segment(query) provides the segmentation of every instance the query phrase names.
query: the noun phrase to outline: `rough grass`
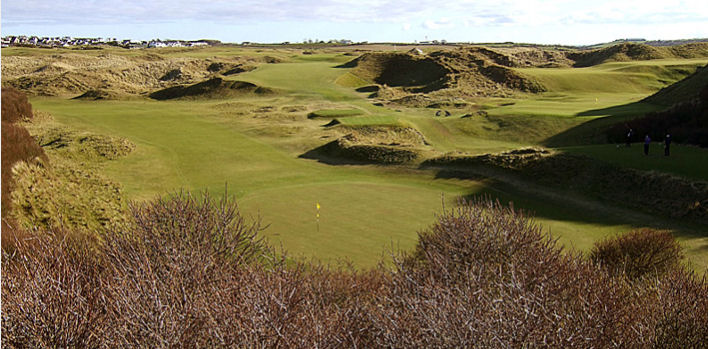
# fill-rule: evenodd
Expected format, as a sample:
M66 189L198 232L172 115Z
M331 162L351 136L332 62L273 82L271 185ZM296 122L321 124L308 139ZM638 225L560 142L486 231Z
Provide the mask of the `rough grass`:
M697 97L702 89L706 88L708 84L708 66L703 67L698 69L692 74L680 81L664 88L658 92L646 98L645 101L666 105L671 105L681 102L688 101Z
M16 180L12 169L17 165L27 162L33 163L37 162L46 164L47 158L43 151L32 138L27 130L19 123L24 120L30 120L33 116L32 107L24 93L10 88L2 88L2 95L2 210L2 228L4 232L1 246L6 246L8 238L13 235L11 226L15 225L12 213L15 209L12 203L11 194L16 185Z
M101 174L101 168L106 162L128 155L136 146L125 139L86 132L79 132L70 128L56 124L49 115L41 114L42 118L37 118L31 123L26 124L33 138L46 154L45 161L22 163L12 167L13 174L16 184L7 197L15 208L11 215L16 225L27 228L34 227L88 231L101 234L109 227L119 226L124 223L127 209L125 199L118 184L111 181Z
M639 171L621 167L587 157L560 153L554 154L545 150L528 148L497 154L489 154L473 157L462 157L448 156L429 160L425 163L434 166L447 166L464 168L464 166L490 166L518 173L536 182L555 187L559 187L580 192L590 197L599 197L609 201L668 216L696 220L704 225L708 223L708 182L685 179L655 172Z
M348 117L341 117L336 119L343 125L348 126L378 126L383 125L398 126L402 125L398 118L393 116L382 115L378 116L372 115L374 116Z

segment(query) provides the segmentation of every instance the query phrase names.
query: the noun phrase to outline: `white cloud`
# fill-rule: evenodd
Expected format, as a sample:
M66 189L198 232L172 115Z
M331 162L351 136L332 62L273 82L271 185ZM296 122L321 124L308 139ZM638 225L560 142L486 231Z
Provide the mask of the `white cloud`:
M454 25L449 19L445 18L438 20L426 20L422 23L422 27L426 29L434 30L438 30L440 29L453 27Z
M195 23L203 33L206 27L215 32L213 36L230 35L226 29L272 35L274 41L284 40L293 31L298 31L298 35L329 35L350 36L360 35L362 40L376 41L380 37L390 38L395 33L403 38L412 40L434 29L436 36L467 41L487 38L508 41L523 37L527 42L532 34L535 42L550 40L568 41L555 38L568 37L621 37L634 33L648 32L668 35L664 38L691 37L708 37L708 0L680 0L673 2L661 2L641 0L455 0L448 1L430 0L213 0L115 0L108 2L97 0L3 0L2 5L2 18L3 32L31 31L38 27L45 31L70 25L79 32L90 32L101 26L116 28L145 28L146 31L178 26L185 27L185 23ZM607 33L608 28L616 29ZM154 35L149 31L145 36Z
M406 22L445 17L462 21L466 20L473 25L542 24L556 22L562 19L567 23L647 22L658 20L665 22L677 19L708 23L708 2L696 0L683 0L676 3L636 0L619 1L615 0L578 1L550 0L507 0L485 1L461 0L444 2L429 0L269 0L116 0L109 2L94 0L85 1L65 0L4 0L2 6L2 19L5 23L28 22L65 23L140 22L173 21L187 19L221 22L288 21L319 20L353 22ZM428 20L427 26L438 28L445 25L435 20Z

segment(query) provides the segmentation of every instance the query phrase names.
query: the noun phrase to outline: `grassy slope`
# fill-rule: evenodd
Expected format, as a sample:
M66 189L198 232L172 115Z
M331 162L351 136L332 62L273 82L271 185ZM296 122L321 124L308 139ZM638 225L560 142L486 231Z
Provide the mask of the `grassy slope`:
M87 102L37 98L32 101L36 109L51 111L58 120L73 126L128 138L139 146L133 154L111 164L110 176L123 183L131 198L144 199L180 188L221 192L226 182L249 214L259 213L272 226L263 233L296 255L331 259L346 256L359 266L371 266L390 243L405 248L412 246L416 231L433 221L433 213L439 211L441 192L449 202L455 197L487 193L537 212L540 220L567 245L585 249L602 236L640 226L666 227L674 223L643 217L619 218L571 207L560 201L549 200L497 183L492 184L466 180L434 179L432 173L372 166L331 166L296 158L302 150L297 144L317 144L327 142L285 132L289 127L319 128L323 120L306 120L299 123L273 125L273 121L257 119L236 120L213 106L224 101L157 102L151 101ZM286 91L282 97L233 100L252 105L298 104L303 105L336 104L337 108L358 108L369 114L361 118L414 125L438 151L461 150L474 153L498 151L541 142L546 137L588 119L603 116L600 111L581 118L577 116L590 110L604 110L645 96L649 91L637 89L624 93L595 91L598 87L576 87L593 80L594 73L607 78L606 84L622 80L624 73L609 74L605 65L590 68L584 73L567 72L571 77L547 69L535 73L558 83L558 91L515 101L513 105L500 106L508 101L485 100L492 121L452 118L431 118L431 110L404 109L400 112L374 106L361 95L334 82L347 70L333 68L343 57L331 55L322 60L296 58L297 63L264 65L258 70L240 75L239 79ZM693 261L700 269L708 266L708 259L704 252L708 242L698 227L684 227L679 231ZM319 233L314 220L314 204L318 200L322 205ZM644 78L638 76L635 84L641 84Z

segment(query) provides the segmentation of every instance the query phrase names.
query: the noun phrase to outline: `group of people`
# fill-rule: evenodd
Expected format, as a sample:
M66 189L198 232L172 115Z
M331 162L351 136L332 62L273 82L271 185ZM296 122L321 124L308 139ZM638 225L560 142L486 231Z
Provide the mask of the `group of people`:
M664 140L664 155L669 157L670 153L670 147L672 139L670 134L667 130ZM651 142L651 138L647 133L644 138L644 154L649 156L649 149ZM634 133L632 129L630 128L627 134L626 141L626 146L629 147L631 146L631 141L633 137Z

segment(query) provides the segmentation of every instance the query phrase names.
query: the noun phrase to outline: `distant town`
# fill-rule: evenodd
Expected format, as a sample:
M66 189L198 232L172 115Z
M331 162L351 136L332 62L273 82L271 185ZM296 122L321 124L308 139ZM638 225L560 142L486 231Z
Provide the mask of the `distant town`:
M175 40L164 40L156 39L148 41L134 41L129 39L105 38L76 38L68 36L60 37L17 36L6 36L2 38L2 47L17 46L25 46L55 48L60 47L95 46L105 45L116 46L129 49L136 48L182 47L212 46L221 42L214 40L199 40L195 41Z
M77 38L68 36L60 37L18 36L2 36L2 47L20 46L33 47L53 48L68 47L86 47L113 46L131 49L173 47L192 47L222 45L223 43L217 40L206 40L206 39L190 41L182 40L167 40L155 39L147 41L136 41L129 39L105 38ZM346 39L331 40L305 39L301 42L296 43L286 42L277 43L276 45L296 45L300 44L309 45L315 44L344 45L368 44L368 41L356 42ZM426 45L444 45L449 43L445 40L416 41L415 44ZM240 43L228 43L231 45L240 45L244 46L255 45L263 45L262 43L248 42L242 42Z
M218 40L203 39L199 40L167 40L155 39L147 41L137 41L130 39L104 38L77 38L69 36L58 37L20 36L11 35L2 37L2 47L20 46L29 47L54 48L67 47L89 49L98 49L102 46L113 46L128 49L158 48L171 47L193 47L223 45L258 46L263 45L267 46L274 45L354 45L369 44L368 41L355 42L351 40L344 39L334 40L305 39L301 42L260 43L256 42L224 43ZM628 38L626 39L618 39L610 42L578 46L550 45L506 42L502 43L485 43L496 45L529 46L533 47L542 46L558 46L581 49L592 49L624 43L635 43L653 46L670 46L701 42L708 42L708 38L665 40L648 40L641 38ZM449 42L445 40L429 40L424 40L411 43L390 43L394 45L447 45L474 44L471 42Z

